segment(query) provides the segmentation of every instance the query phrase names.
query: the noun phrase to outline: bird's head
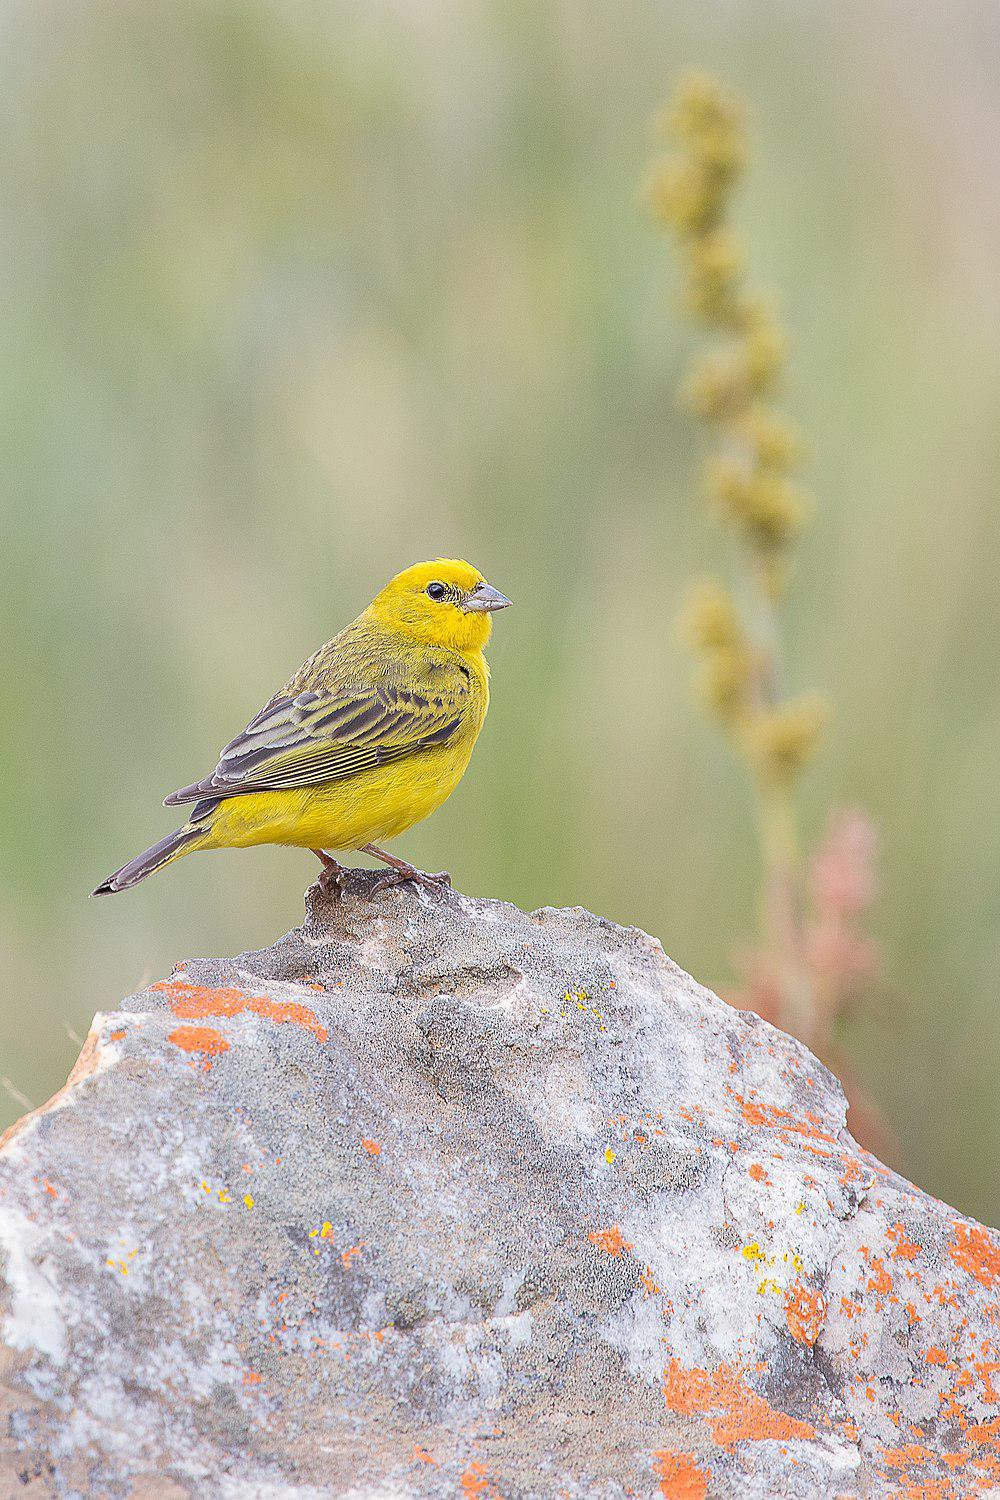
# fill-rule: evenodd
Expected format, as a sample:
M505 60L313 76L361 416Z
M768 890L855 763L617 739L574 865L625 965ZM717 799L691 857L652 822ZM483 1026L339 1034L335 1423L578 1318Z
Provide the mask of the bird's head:
M440 559L414 565L400 573L378 594L366 612L384 628L401 634L420 644L447 647L461 651L480 649L486 645L491 631L491 613L508 606L512 602L489 586L476 568L461 560Z

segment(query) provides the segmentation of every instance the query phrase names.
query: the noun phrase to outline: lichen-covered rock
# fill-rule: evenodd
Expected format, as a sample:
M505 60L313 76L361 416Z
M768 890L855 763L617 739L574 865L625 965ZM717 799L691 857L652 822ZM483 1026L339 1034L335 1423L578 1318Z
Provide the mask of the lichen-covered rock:
M652 939L576 910L523 913L507 905L398 889L367 900L369 877L359 872L340 905L311 897L306 925L268 949L230 961L193 961L97 1020L67 1088L12 1129L0 1154L0 1244L4 1252L0 1493L74 1496L624 1497L964 1496L993 1493L1000 1480L1000 1240L883 1168L848 1136L840 1087L804 1048L753 1016L734 1012L675 967Z

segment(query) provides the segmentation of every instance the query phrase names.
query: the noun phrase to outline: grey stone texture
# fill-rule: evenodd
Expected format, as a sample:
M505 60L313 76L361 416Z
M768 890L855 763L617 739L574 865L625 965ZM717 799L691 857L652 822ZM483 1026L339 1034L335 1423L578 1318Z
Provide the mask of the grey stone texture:
M479 1497L483 1500L851 1496L959 1497L1000 1492L1000 1237L924 1194L859 1148L847 1131L838 1082L796 1041L718 1000L668 960L656 940L575 909L524 913L507 904L400 888L370 897L373 876L358 871L337 904L310 891L305 924L266 949L231 960L194 960L97 1018L66 1088L10 1130L0 1151L0 1495L87 1497Z

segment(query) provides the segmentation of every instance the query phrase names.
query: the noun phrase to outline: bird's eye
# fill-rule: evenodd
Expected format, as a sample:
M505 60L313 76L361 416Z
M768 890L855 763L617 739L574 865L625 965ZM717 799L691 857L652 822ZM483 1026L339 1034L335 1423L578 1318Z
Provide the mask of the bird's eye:
M427 585L426 592L429 597L435 600L440 600L446 595L446 588L443 583L435 581Z

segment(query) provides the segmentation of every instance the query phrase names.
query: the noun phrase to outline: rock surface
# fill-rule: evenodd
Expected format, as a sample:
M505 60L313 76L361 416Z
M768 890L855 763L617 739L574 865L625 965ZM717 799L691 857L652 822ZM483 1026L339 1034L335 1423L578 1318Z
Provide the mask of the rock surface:
M654 940L574 909L525 914L507 905L400 889L366 900L369 877L360 872L337 907L310 894L306 924L268 949L230 961L192 961L96 1021L66 1089L11 1130L0 1153L0 1245L4 1253L0 1493L94 1497L531 1497L966 1496L1000 1491L1000 1238L915 1189L854 1144L838 1084L803 1047L753 1016L732 1011L671 963Z

